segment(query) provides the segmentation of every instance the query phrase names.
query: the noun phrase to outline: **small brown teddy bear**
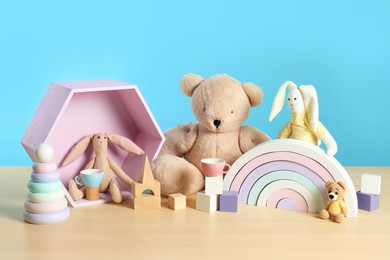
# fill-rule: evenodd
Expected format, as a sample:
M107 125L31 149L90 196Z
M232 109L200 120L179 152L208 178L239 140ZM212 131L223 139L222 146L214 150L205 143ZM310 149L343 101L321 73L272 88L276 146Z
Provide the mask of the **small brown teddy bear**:
M328 193L328 197L329 199L324 209L320 211L320 218L325 219L333 218L335 222L340 223L344 221L344 219L347 214L347 208L343 199L345 195L346 186L342 181L337 182L331 181L326 182L326 186Z

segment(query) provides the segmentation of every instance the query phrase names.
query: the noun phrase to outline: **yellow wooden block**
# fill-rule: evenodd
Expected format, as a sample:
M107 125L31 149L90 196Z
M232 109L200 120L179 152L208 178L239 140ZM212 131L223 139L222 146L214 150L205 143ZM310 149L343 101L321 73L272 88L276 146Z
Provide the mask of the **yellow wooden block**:
M137 198L130 199L130 206L131 208L136 210L141 209L156 209L161 208L161 199L160 195L153 195L145 194L140 197L135 197Z
M171 209L176 210L185 209L186 207L186 196L180 193L176 193L168 196L168 207Z

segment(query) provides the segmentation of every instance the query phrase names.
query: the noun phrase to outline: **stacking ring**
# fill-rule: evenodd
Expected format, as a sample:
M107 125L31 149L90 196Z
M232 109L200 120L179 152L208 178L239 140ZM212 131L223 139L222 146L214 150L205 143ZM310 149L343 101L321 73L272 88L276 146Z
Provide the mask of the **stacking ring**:
M36 193L28 192L27 197L27 198L29 201L39 203L44 202L48 202L57 201L64 197L65 195L65 194L64 190L58 190L58 191L42 193Z
M62 190L62 182L58 180L58 181L55 182L45 183L34 182L30 180L28 183L28 188L30 192L37 193L41 193L52 192L60 190Z
M32 172L31 176L31 180L34 182L45 183L50 182L54 182L59 180L59 176L60 176L58 172L42 173L40 173Z
M34 172L39 173L48 173L53 172L57 170L57 167L55 163L34 163L32 167Z
M24 204L24 206L25 210L31 213L42 214L52 213L60 211L66 208L67 206L67 201L65 197L63 197L63 198L57 201L41 203L36 203L26 200Z
M70 211L68 207L64 208L66 209L54 213L46 214L37 214L31 213L27 211L24 211L23 216L25 221L34 224L51 224L60 222L65 220L69 217L70 213Z

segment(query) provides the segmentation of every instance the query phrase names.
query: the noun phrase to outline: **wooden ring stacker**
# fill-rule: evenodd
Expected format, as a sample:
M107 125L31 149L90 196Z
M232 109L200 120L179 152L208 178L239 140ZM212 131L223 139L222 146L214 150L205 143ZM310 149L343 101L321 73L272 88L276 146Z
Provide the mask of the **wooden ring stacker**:
M27 200L25 201L24 206L25 210L31 213L40 214L45 214L58 212L64 210L67 206L67 201L65 197L64 197L59 200L50 202L39 203L35 203Z
M37 173L48 173L53 172L57 170L57 167L55 163L34 163L32 167L33 171Z
M52 192L38 193L28 192L27 197L28 200L32 202L40 203L45 202L49 202L56 201L64 197L65 195L65 194L64 190L59 190L57 191Z
M44 214L37 214L31 213L27 211L24 211L23 216L25 221L34 224L51 224L61 222L65 220L69 217L70 213L70 211L68 207L64 208L66 209L54 213Z
M31 176L31 180L34 182L38 182L42 183L53 182L58 181L60 176L58 172L42 173L40 173L32 172Z
M55 182L45 183L34 182L30 180L28 183L28 190L34 193L41 193L52 192L60 190L62 190L62 184L59 180Z

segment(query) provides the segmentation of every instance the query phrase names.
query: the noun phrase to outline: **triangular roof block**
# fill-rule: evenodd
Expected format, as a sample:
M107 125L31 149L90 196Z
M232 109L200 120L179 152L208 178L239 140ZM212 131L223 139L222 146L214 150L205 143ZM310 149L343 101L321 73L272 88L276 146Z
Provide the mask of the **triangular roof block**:
M145 159L142 171L139 179L139 183L146 184L154 183L155 181L150 164L148 157L149 156L145 156Z

